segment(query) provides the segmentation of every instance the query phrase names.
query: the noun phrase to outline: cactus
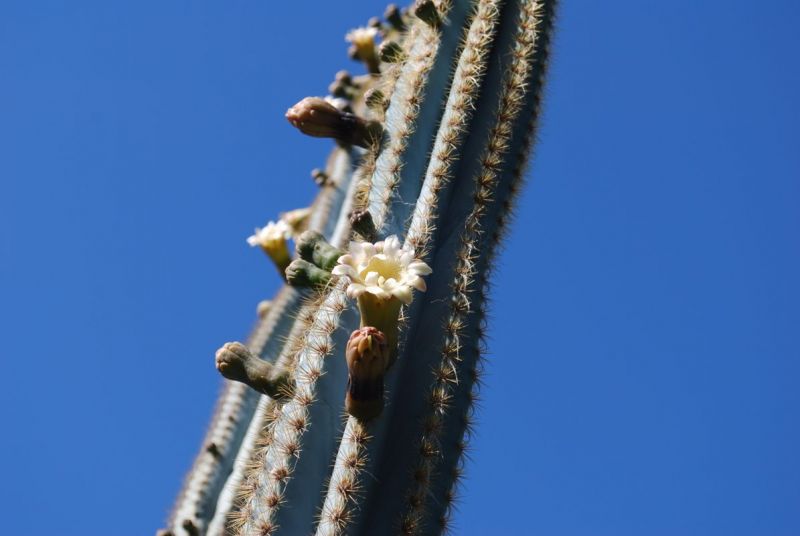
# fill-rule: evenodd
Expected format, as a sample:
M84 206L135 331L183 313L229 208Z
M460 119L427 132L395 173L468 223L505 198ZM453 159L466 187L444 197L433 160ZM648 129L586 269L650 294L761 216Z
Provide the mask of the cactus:
M553 0L423 0L405 10L389 5L384 18L348 34L351 58L364 63L367 76L338 73L327 98L307 97L288 110L287 119L303 133L337 141L325 169L311 172L321 189L309 212L294 212L250 237L252 245L261 245L288 283L273 300L259 305L259 320L247 344L228 343L217 352L217 366L227 379L206 438L176 503L165 535L273 534L439 534L449 527L479 388L486 304L493 254L504 233L534 136L554 9ZM293 235L298 252L292 260L284 238Z

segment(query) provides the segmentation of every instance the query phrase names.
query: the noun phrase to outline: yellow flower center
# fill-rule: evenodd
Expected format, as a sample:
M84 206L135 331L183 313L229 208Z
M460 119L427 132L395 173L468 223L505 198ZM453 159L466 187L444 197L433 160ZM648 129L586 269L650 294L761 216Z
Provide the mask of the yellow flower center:
M374 255L366 266L361 272L360 275L362 279L366 277L369 272L377 272L379 276L385 279L393 278L396 280L400 280L401 270L401 266L395 261L381 259Z

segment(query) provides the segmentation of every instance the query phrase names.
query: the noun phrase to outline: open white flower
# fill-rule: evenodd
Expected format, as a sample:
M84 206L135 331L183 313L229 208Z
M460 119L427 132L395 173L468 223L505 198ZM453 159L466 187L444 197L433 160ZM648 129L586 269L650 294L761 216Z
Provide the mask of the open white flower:
M362 49L366 47L374 46L375 37L378 37L378 30L373 27L363 27L354 29L347 33L345 39L352 44L358 49Z
M396 298L401 302L407 304L412 301L412 288L426 291L426 284L422 277L431 273L431 268L423 261L414 257L414 248L407 244L402 246L397 236L393 235L384 240L373 244L366 242L351 242L348 253L340 257L337 265L331 272L336 275L347 277L351 281L346 290L348 297L357 298L366 292L381 300Z
M274 249L291 237L291 227L282 219L277 222L270 221L264 228L256 228L254 234L247 238L248 244L253 247L259 246L266 250Z
M262 249L274 263L280 274L285 278L285 270L291 261L291 256L288 248L287 241L291 236L291 227L282 219L277 222L270 221L265 228L256 228L254 234L247 238L248 244L253 247L261 247Z

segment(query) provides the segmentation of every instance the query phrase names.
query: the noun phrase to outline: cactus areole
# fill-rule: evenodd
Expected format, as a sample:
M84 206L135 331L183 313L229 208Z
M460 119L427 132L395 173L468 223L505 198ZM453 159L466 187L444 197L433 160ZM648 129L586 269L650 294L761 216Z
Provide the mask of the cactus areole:
M256 326L246 343L226 343L215 354L216 367L226 379L207 433L162 535L340 535L439 534L449 530L480 375L485 324L485 295L496 246L504 235L508 216L519 191L537 123L554 10L553 0L422 0L404 9L390 4L384 16L346 34L351 59L363 63L366 76L338 71L328 97L305 97L289 108L285 118L303 134L330 138L336 143L325 167L311 172L320 192L308 208L288 211L255 232L247 241L262 249L286 283L272 300L259 302Z

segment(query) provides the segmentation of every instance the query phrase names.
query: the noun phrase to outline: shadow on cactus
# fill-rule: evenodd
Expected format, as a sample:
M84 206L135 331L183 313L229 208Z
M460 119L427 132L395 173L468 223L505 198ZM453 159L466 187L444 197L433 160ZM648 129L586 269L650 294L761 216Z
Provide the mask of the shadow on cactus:
M334 139L335 146L325 167L311 172L321 189L309 209L293 210L259 229L246 241L262 249L287 283L272 300L259 303L257 324L247 343L226 343L216 354L216 366L226 380L202 448L186 480L163 535L273 534L362 535L443 533L449 529L480 379L487 290L495 248L503 237L535 133L555 2L543 0L426 0L403 10L390 4L384 16L346 34L351 58L364 64L366 76L338 72L327 97L305 97L287 111L286 119L303 134Z

